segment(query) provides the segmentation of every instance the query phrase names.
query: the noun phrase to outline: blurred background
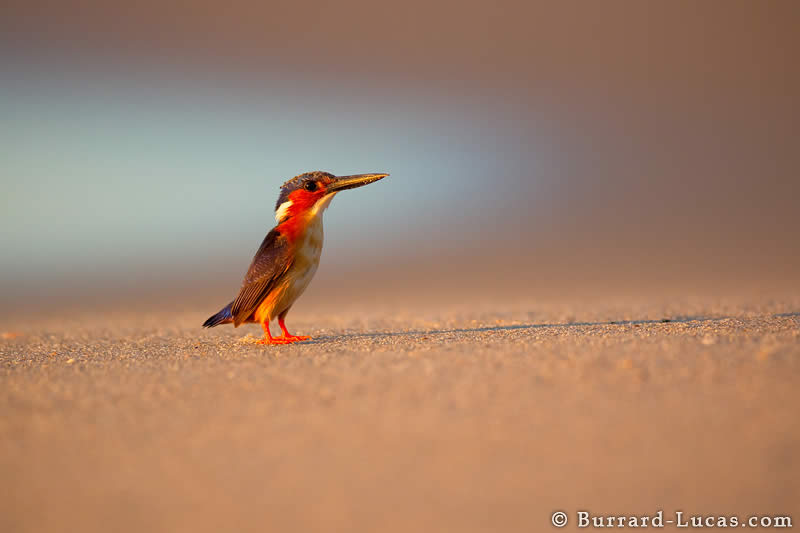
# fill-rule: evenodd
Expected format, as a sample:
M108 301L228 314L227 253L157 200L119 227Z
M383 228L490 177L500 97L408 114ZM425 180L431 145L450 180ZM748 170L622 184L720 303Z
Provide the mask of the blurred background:
M490 2L458 1L230 2L98 1L43 2L11 0L0 7L0 180L1 312L35 311L46 305L117 305L121 302L158 301L162 306L216 309L234 295L255 249L272 225L279 185L298 173L318 169L340 174L389 171L392 177L367 188L339 195L326 215L326 249L317 279L297 308L348 298L436 298L447 302L479 296L514 295L525 299L567 291L666 289L686 293L710 287L772 290L800 280L800 241L798 237L800 177L800 6L795 2Z

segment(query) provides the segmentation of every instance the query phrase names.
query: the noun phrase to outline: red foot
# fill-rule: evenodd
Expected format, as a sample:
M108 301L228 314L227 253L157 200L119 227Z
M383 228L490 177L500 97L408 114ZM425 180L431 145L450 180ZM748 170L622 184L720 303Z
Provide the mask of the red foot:
M281 345L292 344L294 341L282 338L265 338L260 340L256 343L263 345Z
M301 336L291 335L288 331L285 324L283 315L279 319L279 326L282 330L282 334L281 339L285 339L291 342L297 342L309 340L312 338L309 336Z
M304 341L311 340L311 337L309 336L284 335L280 337L275 340L285 340L291 343Z
M264 323L262 324L265 334L265 338L258 341L259 344L268 345L282 345L291 344L297 342L306 341L312 338L308 336L301 336L291 335L287 330L283 318L279 318L279 324L283 333L284 334L280 337L273 338L269 330L269 323Z

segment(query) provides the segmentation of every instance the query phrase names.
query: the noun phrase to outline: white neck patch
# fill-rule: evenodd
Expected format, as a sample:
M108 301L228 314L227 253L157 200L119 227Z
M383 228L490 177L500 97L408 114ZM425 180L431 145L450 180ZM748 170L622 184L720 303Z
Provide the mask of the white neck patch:
M316 202L309 212L310 216L315 217L322 214L329 205L332 199L338 193L334 192L326 195ZM282 222L289 216L289 211L293 204L292 200L287 200L278 207L275 213L275 218L278 223Z
M288 216L289 210L293 204L291 200L287 200L278 207L275 214L276 222L280 223Z

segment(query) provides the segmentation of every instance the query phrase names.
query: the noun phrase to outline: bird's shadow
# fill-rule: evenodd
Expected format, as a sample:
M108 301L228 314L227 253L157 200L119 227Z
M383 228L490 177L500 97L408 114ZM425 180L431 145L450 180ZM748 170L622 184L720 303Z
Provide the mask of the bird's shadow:
M473 328L459 328L424 330L415 330L396 332L351 333L340 335L332 335L318 336L306 344L322 343L343 337L354 338L367 338L413 336L417 335L432 336L457 333L476 333L510 331L531 330L546 328L563 328L609 326L634 326L699 322L716 322L734 318L730 316L679 316L659 319L620 320L589 322L544 323L536 324L520 324L501 326L485 326ZM790 312L786 313L774 314L773 317L800 317L800 312Z

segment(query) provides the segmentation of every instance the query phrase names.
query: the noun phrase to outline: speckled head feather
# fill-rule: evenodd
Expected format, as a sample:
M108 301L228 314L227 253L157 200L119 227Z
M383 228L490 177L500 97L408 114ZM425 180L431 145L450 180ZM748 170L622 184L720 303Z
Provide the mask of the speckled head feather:
M303 187L307 181L315 181L324 178L335 178L334 174L322 171L314 171L301 174L285 182L281 187L281 191L275 207L276 211L284 202L288 200L290 194L294 191Z

